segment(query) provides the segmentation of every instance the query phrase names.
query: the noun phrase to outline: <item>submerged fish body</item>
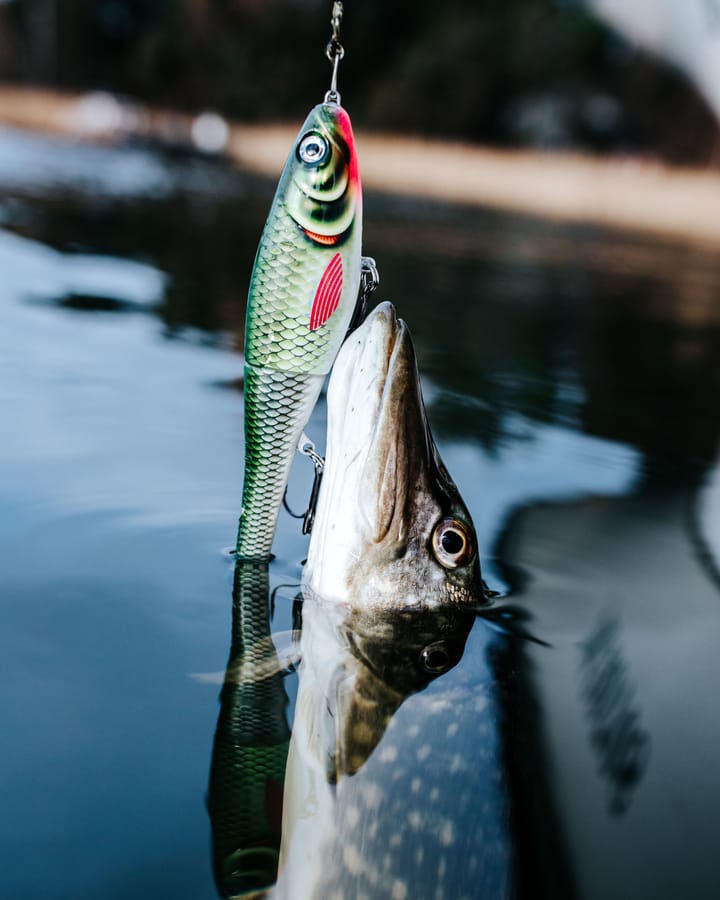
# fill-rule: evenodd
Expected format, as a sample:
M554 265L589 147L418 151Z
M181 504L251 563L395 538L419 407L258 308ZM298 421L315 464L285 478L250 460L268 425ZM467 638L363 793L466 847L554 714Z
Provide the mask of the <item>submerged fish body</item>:
M295 745L302 748L307 766L318 771L332 784L360 771L380 742L393 716L405 700L454 667L462 657L467 637L475 620L475 611L461 608L433 610L368 610L348 609L309 594L304 603L301 649L302 666L295 724Z
M314 107L304 124L285 165L259 245L249 289L245 337L245 469L237 548L239 558L265 559L269 557L278 514L295 449L353 316L360 284L362 213L361 186L352 129L348 113L337 104L327 102Z
M310 596L304 602L299 691L286 772L279 877L270 897L297 900L342 897L397 897L448 900L502 900L510 894L511 849L508 834L508 804L503 778L491 675L482 658L495 636L482 626L473 635L475 659L459 666L476 614L466 608L356 611Z

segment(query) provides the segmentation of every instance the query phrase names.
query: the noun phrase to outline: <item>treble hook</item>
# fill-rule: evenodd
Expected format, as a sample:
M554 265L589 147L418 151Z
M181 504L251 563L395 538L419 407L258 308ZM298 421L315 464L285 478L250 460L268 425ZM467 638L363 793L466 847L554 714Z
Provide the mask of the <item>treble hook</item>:
M339 0L335 0L333 5L331 22L332 28L332 36L326 47L326 55L332 66L332 72L330 89L325 96L325 102L339 104L340 102L340 95L337 89L337 80L339 63L344 55L344 49L339 40L339 35L343 12L343 4Z
M359 292L353 316L349 325L347 334L355 330L362 322L366 318L369 297L379 284L379 274L375 260L371 257L361 257L361 275Z
M325 460L316 450L315 444L303 432L297 446L297 451L311 459L314 467L314 478L309 502L305 513L297 514L292 511L287 502L287 486L283 498L283 504L287 512L294 518L303 519L302 533L306 535L311 533L313 525Z

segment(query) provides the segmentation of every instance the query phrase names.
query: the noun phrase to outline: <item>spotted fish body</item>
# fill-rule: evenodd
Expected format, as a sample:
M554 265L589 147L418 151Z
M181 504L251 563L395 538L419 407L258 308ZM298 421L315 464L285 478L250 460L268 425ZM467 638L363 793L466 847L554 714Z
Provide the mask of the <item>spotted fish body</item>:
M345 110L336 103L323 103L312 109L297 138L280 179L276 193L259 245L249 289L245 350L245 470L237 549L239 558L265 559L269 557L279 510L297 444L352 319L360 283L362 211L361 186L350 119Z
M509 797L502 766L499 721L501 716L486 655L503 653L503 638L475 618L474 611L460 608L358 611L308 595L303 606L300 681L286 771L278 881L267 897L278 900L348 900L352 898L422 900L510 900L512 848L508 827Z

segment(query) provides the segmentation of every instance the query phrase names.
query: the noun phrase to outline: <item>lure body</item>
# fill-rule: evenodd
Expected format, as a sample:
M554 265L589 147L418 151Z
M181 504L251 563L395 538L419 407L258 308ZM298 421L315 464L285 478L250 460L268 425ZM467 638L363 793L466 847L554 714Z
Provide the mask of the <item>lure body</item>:
M360 284L362 211L361 186L350 118L337 103L326 102L315 107L305 121L283 170L257 252L249 290L245 337L245 467L242 505L236 551L241 559L268 559L278 515L296 447L353 316Z

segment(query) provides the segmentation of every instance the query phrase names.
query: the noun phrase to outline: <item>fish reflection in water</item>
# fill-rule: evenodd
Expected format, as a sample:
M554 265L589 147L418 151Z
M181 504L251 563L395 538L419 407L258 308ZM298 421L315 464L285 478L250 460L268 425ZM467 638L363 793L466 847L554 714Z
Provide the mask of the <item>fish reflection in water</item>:
M300 643L289 653L277 652L270 638L267 565L240 562L236 571L233 646L215 739L209 797L217 888L222 896L262 896L278 877L269 897L502 897L507 895L510 864L505 789L498 758L497 713L489 671L481 662L459 667L473 625L479 633L472 652L496 644L496 633L479 621L473 608L355 610L305 593ZM291 741L285 718L287 699L281 670L300 658L299 687Z
M269 896L300 898L388 897L393 898L500 898L508 894L509 850L506 807L492 681L484 656L499 636L476 617L485 603L472 520L438 454L426 420L412 342L407 329L389 304L381 304L342 348L328 390L328 434L326 466L304 575L298 699L290 743L279 714L287 700L278 673L288 663L270 642L266 567L238 562L234 595L233 646L215 742L209 800L214 838L216 881L223 896L262 894L278 878ZM287 751L280 840L274 807L282 753ZM473 625L473 655L459 667Z

